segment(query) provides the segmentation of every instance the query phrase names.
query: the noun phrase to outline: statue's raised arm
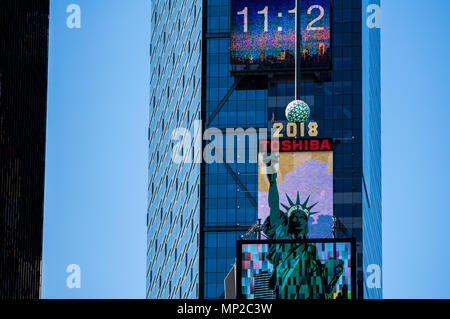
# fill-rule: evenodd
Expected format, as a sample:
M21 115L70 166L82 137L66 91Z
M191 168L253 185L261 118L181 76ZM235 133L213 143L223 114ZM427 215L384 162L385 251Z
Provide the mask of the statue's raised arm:
M285 222L282 218L285 218L284 214L280 211L280 206L279 195L277 185L277 174L275 166L279 159L279 155L274 153L269 155L265 154L263 156L263 161L266 165L266 172L269 183L269 187L268 202L270 210L270 218L267 219L264 224L264 231L269 238L275 236L276 228Z

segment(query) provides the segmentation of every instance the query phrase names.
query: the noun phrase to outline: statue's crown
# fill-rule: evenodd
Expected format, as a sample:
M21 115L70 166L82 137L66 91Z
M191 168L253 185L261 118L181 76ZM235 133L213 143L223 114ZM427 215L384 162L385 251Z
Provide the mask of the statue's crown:
M310 199L310 194L304 203L302 204L300 201L300 196L298 191L297 193L297 198L295 203L291 200L287 194L286 193L286 197L290 206L285 205L281 204L286 210L288 217L291 217L292 214L299 211L306 215L307 219L308 218L312 215L320 213L318 212L311 212L311 208L312 209L319 203L316 203L308 207L308 203Z

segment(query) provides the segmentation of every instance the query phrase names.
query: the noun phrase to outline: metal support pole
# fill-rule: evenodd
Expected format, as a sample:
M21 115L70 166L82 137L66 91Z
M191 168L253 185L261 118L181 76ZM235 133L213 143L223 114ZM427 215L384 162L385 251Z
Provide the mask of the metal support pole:
M301 0L296 0L295 28L296 47L295 54L295 100L301 100L301 88L300 90L301 82L301 57L302 51L301 53L302 46L301 23Z
M258 227L257 236L257 240L261 240L261 233L262 229L261 224L261 219L258 219L257 222Z

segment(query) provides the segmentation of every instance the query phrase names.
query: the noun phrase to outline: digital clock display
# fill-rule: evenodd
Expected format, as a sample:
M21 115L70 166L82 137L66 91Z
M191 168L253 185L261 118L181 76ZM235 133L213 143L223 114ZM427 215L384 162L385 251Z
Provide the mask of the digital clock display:
M232 0L231 5L231 62L234 71L252 69L291 69L295 67L295 0ZM331 45L330 28L331 24L330 13L330 0L302 0L301 17L302 49L302 68L312 70L329 69L331 64Z

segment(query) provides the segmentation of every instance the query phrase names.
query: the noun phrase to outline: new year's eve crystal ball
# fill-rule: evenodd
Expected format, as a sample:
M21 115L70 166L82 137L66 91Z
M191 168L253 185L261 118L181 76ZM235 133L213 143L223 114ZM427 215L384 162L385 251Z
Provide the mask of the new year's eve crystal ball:
M305 122L309 119L310 113L310 109L308 105L303 101L299 100L295 100L291 102L290 102L286 108L286 117L288 121L297 123L300 122Z

